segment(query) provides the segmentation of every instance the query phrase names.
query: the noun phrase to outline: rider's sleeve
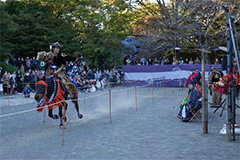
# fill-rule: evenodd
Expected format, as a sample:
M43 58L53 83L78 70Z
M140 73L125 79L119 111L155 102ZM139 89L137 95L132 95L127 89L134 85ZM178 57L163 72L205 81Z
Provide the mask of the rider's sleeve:
M37 58L36 59L44 62L48 62L48 61L53 59L53 53L51 52L42 51L37 53Z
M61 53L61 57L63 57L65 61L75 61L77 59L71 56L69 56L63 53Z

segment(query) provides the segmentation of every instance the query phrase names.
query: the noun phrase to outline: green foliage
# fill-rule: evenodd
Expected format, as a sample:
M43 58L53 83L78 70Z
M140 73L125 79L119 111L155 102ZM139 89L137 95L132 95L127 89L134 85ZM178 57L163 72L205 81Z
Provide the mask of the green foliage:
M3 70L6 71L10 72L12 75L13 71L18 71L18 68L8 63L4 62L0 62L0 68L1 66Z
M15 29L17 26L17 24L12 20L12 16L10 15L6 12L4 10L2 3L0 5L0 13L1 17L0 24L0 60L5 60L7 57L5 53L10 52L12 51L15 45L12 41L14 36Z
M61 52L78 57L82 55L87 59L91 67L98 67L106 63L110 66L115 65L120 65L121 40L131 33L132 29L131 25L128 25L130 18L130 13L127 5L124 0L118 1L113 1L85 0L81 1L75 0L33 0L29 1L23 0L5 0L7 2L1 3L1 25L0 32L2 41L4 36L4 43L1 43L1 61L6 58L5 53L8 52L12 53L16 57L31 57L36 56L36 52L44 50L49 51L49 44L57 41L64 46L61 50ZM82 54L79 37L82 34L83 47Z

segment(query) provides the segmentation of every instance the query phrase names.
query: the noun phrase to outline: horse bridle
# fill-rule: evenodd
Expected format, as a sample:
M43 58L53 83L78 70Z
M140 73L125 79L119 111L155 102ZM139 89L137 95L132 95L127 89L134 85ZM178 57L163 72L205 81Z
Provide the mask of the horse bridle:
M41 105L40 106L44 103L45 103L49 104L53 99L55 95L56 91L56 83L55 79L53 79L54 85L54 90L49 100L50 101L46 101L47 90L48 84L46 82L42 81L38 81L35 85L39 85L40 84L45 86L45 92L43 98L43 100L37 104Z

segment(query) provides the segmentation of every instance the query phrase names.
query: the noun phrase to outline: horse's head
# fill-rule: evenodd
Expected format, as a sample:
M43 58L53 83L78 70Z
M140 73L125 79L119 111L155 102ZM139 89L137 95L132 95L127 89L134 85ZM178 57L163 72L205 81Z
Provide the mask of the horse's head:
M47 83L41 80L42 81L38 81L35 86L35 92L36 92L35 96L35 100L38 102L43 99L45 94L46 94L47 90Z

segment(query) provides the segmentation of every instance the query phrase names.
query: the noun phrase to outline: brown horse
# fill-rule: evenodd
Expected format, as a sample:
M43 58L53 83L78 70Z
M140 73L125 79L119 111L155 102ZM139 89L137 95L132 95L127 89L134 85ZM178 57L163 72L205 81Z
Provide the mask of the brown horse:
M58 119L58 116L53 114L52 110L56 107L60 108L59 109L60 125L61 127L63 124L63 120L62 115L63 117L62 110L62 106L66 106L65 110L66 108L67 110L67 102L66 104L67 97L67 93L65 88L59 78L55 77L52 77L45 80L46 81L41 80L36 83L35 88L36 93L35 95L35 99L38 103L39 101L38 110L36 111L40 112L43 110L44 106L48 106L48 111L49 109L48 115L49 117L54 119ZM80 119L84 117L83 116L79 111L78 98L77 94L74 94L74 97L72 98L71 99L75 106L77 113L77 115ZM66 117L65 120L66 122Z

